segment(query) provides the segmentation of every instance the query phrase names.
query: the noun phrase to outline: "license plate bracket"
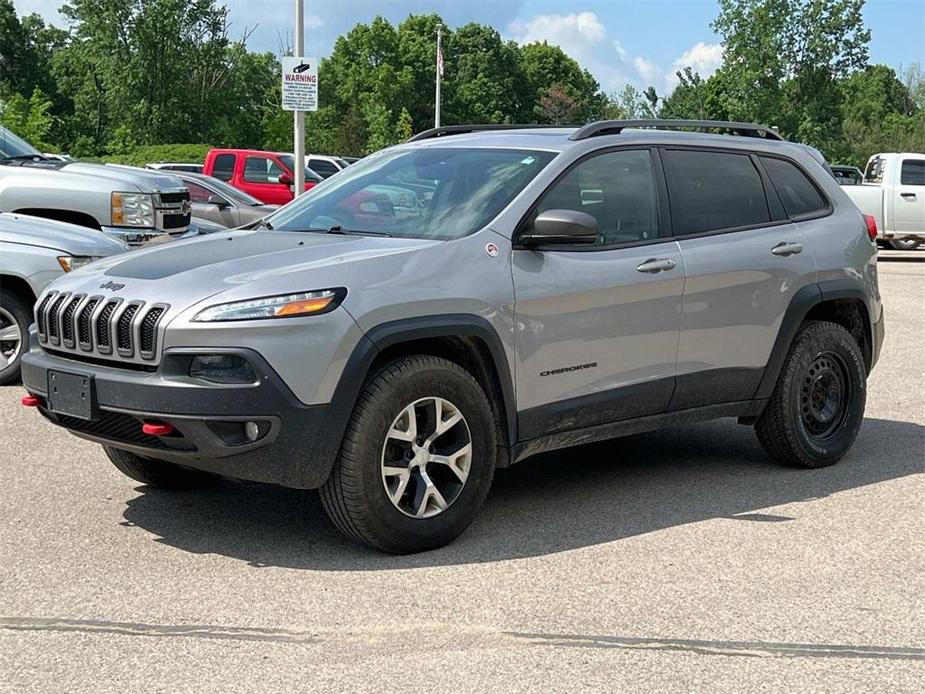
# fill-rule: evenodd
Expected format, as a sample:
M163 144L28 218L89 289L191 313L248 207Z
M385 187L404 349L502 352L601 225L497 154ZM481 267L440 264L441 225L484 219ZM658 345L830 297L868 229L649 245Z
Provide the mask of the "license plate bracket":
M92 376L85 374L80 374L53 370L49 370L47 374L48 388L46 401L48 409L52 412L85 420L91 420L95 417L96 409L95 385Z

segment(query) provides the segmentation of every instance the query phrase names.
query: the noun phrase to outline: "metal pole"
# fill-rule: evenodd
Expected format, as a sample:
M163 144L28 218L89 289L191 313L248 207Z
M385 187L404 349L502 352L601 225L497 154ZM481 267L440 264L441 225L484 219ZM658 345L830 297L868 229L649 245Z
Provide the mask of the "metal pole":
M435 105L435 127L440 127L441 121L441 73L442 53L442 26L438 24L437 31L437 51L436 74Z
M296 198L304 192L305 178L305 113L301 111L294 111L294 194ZM295 56L301 57L304 53L304 0L295 0L294 51Z

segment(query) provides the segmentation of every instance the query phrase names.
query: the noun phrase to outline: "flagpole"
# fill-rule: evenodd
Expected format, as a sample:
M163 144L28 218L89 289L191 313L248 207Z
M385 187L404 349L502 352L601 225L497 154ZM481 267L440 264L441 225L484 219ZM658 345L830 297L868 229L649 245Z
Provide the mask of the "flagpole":
M294 115L294 145L293 149L294 167L294 184L293 193L296 198L304 192L305 166L305 115L303 111L295 110ZM304 7L303 0L295 0L294 37L294 55L300 57L304 55Z
M438 24L437 29L437 48L436 71L435 106L435 127L439 128L441 123L441 98L442 56L442 26Z

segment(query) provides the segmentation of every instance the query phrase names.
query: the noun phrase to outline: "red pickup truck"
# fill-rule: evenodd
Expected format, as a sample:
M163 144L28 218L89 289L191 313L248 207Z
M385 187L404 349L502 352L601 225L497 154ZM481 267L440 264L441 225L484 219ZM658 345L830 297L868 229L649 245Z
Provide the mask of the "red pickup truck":
M294 160L291 154L255 150L235 149L212 149L206 155L203 168L203 173L222 180L267 204L285 204L293 199L294 171ZM322 180L321 176L306 167L305 172L305 190L309 190Z

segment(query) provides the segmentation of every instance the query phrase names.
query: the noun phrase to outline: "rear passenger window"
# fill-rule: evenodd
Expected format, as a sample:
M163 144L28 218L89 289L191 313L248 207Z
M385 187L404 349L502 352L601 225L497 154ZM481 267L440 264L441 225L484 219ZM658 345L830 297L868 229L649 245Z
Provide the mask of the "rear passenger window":
M761 178L748 155L692 150L669 150L662 153L667 175L674 232L679 236L762 224L770 221L770 214Z
M654 239L658 237L658 203L651 156L648 150L622 150L597 155L578 164L550 189L538 205L537 212L559 209L581 211L597 218L600 234L598 246L611 246Z
M230 181L233 176L235 161L235 154L218 154L214 160L213 171L212 175L216 178L225 181Z
M762 164L778 193L788 216L793 217L819 212L827 209L828 204L816 187L794 164L780 159L768 157L761 157Z
M901 185L925 186L925 160L903 160L901 170Z

